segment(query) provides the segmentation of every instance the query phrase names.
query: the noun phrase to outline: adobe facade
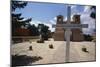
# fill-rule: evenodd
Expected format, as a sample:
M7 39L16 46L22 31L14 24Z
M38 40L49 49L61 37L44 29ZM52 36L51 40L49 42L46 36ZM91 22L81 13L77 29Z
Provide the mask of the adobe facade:
M70 38L71 36L71 41L77 41L75 42L82 41L84 40L84 37L82 33L82 29L71 29L71 34ZM54 40L57 41L65 41L65 32L64 28L58 27L56 27L54 35ZM71 21L71 24L80 24L80 15L74 15L73 17L73 21ZM66 24L67 22L68 21L63 21L63 17L64 18L62 15L58 15L57 18L56 26L58 24Z

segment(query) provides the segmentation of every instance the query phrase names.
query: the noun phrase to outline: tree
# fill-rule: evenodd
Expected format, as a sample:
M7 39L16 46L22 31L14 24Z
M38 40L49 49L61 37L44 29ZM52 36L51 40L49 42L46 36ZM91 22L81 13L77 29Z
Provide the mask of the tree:
M84 34L84 40L87 41L92 41L93 39L93 37L92 36L88 34L89 35Z
M89 9L93 10L95 10L91 12L90 17L93 17L91 18L96 19L96 6L93 6Z
M11 6L12 9L10 10L15 11L16 9L17 8L24 8L27 4L27 2L18 1L14 0L11 1L11 5L12 7Z
M50 31L48 26L47 26L43 24L38 24L38 30L40 26L41 30L39 33L43 36L41 37L45 40L48 40Z
M24 20L24 17L21 17L22 14L20 13L18 14L14 13L17 8L22 9L20 8L24 8L27 4L27 2L17 1L12 0L11 3L11 12L12 10L11 17L12 15L11 19L12 18L11 22L12 20L12 35L13 35L17 34L15 33L16 29L21 27L22 26L26 27L32 19L31 18Z
M28 28L31 32L32 30L32 36L38 36L39 34L38 28L33 24L34 25L31 25L29 24Z

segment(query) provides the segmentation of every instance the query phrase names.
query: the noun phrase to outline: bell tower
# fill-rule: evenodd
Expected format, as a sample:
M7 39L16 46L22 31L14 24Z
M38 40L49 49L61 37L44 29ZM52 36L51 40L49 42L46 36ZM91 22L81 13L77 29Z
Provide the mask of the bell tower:
M73 22L76 24L80 24L80 15L74 15L73 18Z
M81 41L85 40L84 39L82 32L82 29L71 29L72 33L71 38L72 41L77 41L75 42ZM74 15L73 18L72 24L80 24L80 15Z
M64 29L60 27L56 27L56 29L54 35L54 40L57 41L64 41ZM61 24L63 24L63 16L62 15L58 15L57 18L56 24L57 23L56 25Z
M57 18L57 24L62 24L63 22L63 16L62 15L58 15Z

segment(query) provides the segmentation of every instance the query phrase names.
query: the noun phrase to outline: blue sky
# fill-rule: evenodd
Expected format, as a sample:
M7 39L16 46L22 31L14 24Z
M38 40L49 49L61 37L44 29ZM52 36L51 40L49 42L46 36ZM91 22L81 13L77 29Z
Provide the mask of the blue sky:
M63 15L65 18L67 15L67 7L65 6L68 6L64 4L60 4L46 3L40 3L28 2L27 6L25 8L21 9L17 9L16 12L17 13L22 13L22 17L23 16L26 18L32 18L32 20L36 20L48 22L48 20L50 20L57 16L58 15ZM77 6L78 10L78 12L80 12L84 10L83 7L84 6ZM75 10L74 11L75 13ZM73 12L73 11L72 10L72 12Z
M36 20L48 22L48 20L50 20L54 18L56 16L60 14L64 16L68 15L67 14L67 10L65 5L63 4L55 4L41 3L35 3L29 2L25 8L24 9L20 9L16 10L16 12L20 12L24 14L21 15L25 17L25 18L29 18L29 17L33 19L31 20Z
M59 15L63 15L64 16L64 20L67 20L67 6L69 5L61 4L47 3L40 3L32 2L28 2L27 6L25 8L21 9L16 9L15 13L22 13L22 17L26 18L24 19L31 18L32 18L32 21L29 23L33 24L37 25L37 24L41 23L45 24L51 28L49 29L53 31L56 30L52 28L52 24L56 24L56 16ZM89 17L90 13L91 13L90 6L86 6L76 5L71 5L71 17L75 14L80 14L81 16L81 23L84 24L89 24L89 28L87 29L83 29L83 32L89 34L93 33L93 31L95 28L95 20Z

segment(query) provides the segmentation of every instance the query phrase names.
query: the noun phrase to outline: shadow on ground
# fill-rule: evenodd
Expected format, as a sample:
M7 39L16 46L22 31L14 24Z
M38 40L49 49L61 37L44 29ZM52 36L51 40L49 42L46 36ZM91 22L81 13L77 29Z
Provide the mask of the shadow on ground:
M12 67L19 66L26 66L31 64L32 63L40 60L43 59L42 57L38 56L33 56L21 55L12 55Z

